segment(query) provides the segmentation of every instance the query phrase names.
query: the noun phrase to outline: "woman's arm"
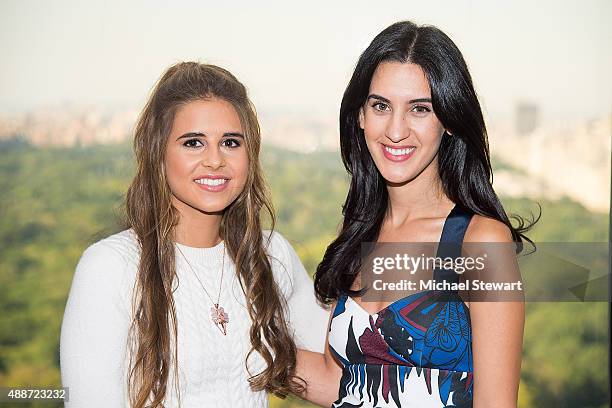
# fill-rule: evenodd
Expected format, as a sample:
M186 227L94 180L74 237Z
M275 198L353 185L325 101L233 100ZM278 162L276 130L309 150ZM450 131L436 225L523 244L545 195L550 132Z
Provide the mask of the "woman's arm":
M331 312L319 304L316 299L313 282L305 270L302 263L290 244L283 237L282 241L285 247L286 264L291 276L291 293L287 300L289 319L298 349L296 375L306 381L307 385L305 393L300 396L316 404L329 407L338 397L339 383L341 375L341 369L332 356L327 343L328 326L331 319Z
M298 256L289 242L282 238L285 248L286 263L290 276L291 287L287 302L290 328L293 330L296 344L299 348L320 353L324 352L325 347L328 318L330 314L329 310L318 302L315 295L313 281L308 275Z
M123 274L125 270L125 262L121 255L112 248L102 243L97 243L86 250L79 261L73 280L64 315L61 332L60 349L61 376L63 386L69 388L69 401L65 407L125 407L125 372L124 368L127 338L130 321L121 292Z
M304 393L301 397L321 406L328 407L338 399L339 386L342 373L341 367L331 354L328 341L326 340L324 354L299 349L297 357L297 375L306 381L307 386ZM328 324L331 322L331 313ZM335 306L335 302L331 309L333 310Z
M479 408L493 407L500 408L516 408L520 375L524 318L524 302L473 302L470 307L470 312L472 323L474 374L474 389L473 408Z
M524 321L524 301L511 300L499 300L494 302L478 301L470 302L470 315L472 326L472 339L474 370L474 389L473 408L516 408L520 375ZM494 244L488 247L496 252L494 268L504 268L504 270L492 272L509 276L520 276L512 247L512 238L509 230L502 222L475 215L475 219L466 232L465 242L498 243L506 243L507 245ZM487 248L486 244L481 248Z

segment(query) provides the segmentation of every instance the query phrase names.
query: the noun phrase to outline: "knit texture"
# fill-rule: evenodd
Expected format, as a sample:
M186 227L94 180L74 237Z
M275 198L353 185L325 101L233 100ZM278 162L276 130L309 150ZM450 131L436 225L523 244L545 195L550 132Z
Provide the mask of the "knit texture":
M67 303L61 330L60 353L62 385L69 388L69 401L65 407L126 407L127 403L128 332L132 318L131 303L140 252L136 236L132 230L126 230L95 243L84 252L77 266ZM245 358L250 348L249 333L251 323L246 306L246 301L232 263L226 253L224 263L224 279L219 303L228 314L227 336L223 335L210 319L211 301L196 278L195 273L216 302L219 289L222 261L225 248L223 242L211 248L195 248L177 244L176 259L177 277L174 295L177 318L178 375L181 407L268 407L268 398L265 392L253 392L249 387ZM288 305L287 316L298 347L323 353L329 313L316 302L312 283L293 248L279 233L273 232L267 248L275 279ZM258 373L266 366L259 353L253 353L248 361L252 374ZM172 374L164 406L179 407ZM264 238L271 236L267 230Z

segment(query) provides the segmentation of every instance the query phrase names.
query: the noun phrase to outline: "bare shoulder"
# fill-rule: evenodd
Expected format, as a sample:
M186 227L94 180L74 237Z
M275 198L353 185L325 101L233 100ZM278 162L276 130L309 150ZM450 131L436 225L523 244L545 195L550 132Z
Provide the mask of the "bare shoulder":
M488 217L476 214L472 218L472 219L465 233L464 242L513 242L511 231L509 227L501 221Z

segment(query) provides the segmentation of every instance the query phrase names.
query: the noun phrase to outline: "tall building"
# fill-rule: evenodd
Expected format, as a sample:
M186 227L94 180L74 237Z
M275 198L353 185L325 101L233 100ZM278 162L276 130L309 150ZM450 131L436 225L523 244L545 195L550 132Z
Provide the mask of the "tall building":
M536 130L539 124L539 110L538 106L532 103L523 101L518 103L517 104L515 114L515 130L517 134L522 136L527 135L531 133Z

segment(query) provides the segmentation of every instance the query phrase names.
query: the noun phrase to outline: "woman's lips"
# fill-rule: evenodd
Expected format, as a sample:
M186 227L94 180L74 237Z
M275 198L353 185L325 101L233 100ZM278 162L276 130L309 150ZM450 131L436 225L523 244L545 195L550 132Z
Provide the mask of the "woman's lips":
M381 144L384 156L388 159L395 162L399 162L404 161L410 158L414 153L417 147L413 146L409 146L395 147L388 146Z
M217 176L212 177L206 177L198 178L194 180L197 185L201 188L206 191L213 192L218 192L222 191L227 188L229 183L229 179L224 178Z

